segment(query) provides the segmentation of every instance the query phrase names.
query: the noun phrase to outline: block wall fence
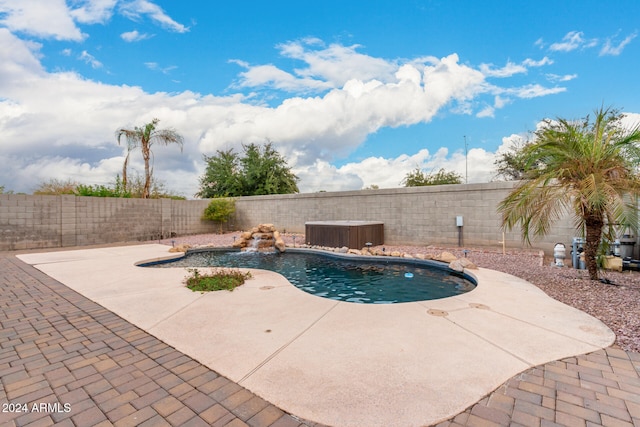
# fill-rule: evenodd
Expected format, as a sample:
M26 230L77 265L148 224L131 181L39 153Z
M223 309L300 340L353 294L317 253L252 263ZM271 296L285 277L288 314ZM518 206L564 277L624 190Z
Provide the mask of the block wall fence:
M185 201L165 199L154 199L150 200L90 197L77 197L72 195L56 196L0 195L0 250L13 250L64 247L123 242L146 241L180 235L211 233L216 228L211 223L200 219L208 201L204 200Z
M236 212L225 228L232 230L246 230L260 223L273 223L280 231L304 233L306 221L339 220L355 220L380 221L384 223L385 244L438 245L457 245L459 237L456 216L463 216L462 239L463 247L481 246L500 247L503 236L496 207L514 186L514 182L494 182L479 184L468 184L371 190L243 197L236 199ZM217 225L200 219L209 200L153 200L58 196L0 195L0 250L13 250L78 246L109 243L143 241L194 234L213 233L218 229ZM573 236L579 235L569 218L560 219L546 237L533 242L532 247L542 249L551 256L555 243L562 242L570 249ZM523 244L518 229L505 234L506 245L510 248L528 247Z
M236 214L234 226L243 229L261 222L271 222L281 231L305 233L305 221L336 220L355 220L380 221L384 223L385 244L436 245L457 245L459 237L456 216L463 216L462 239L463 246L484 246L501 247L503 238L499 216L496 210L499 203L514 186L514 182L491 182L493 183L449 185L338 192L326 192L290 195L253 196L236 199ZM570 220L564 217L543 240L533 241L533 247L542 249L550 255L556 243L561 242L569 247L576 232ZM528 247L522 243L518 229L505 234L506 245L510 248Z

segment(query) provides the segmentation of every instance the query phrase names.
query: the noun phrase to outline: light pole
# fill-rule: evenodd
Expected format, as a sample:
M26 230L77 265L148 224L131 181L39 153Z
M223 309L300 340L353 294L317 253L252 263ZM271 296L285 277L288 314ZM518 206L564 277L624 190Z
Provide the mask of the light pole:
M468 182L468 152L467 139L466 135L464 135L465 151L465 184L469 183Z

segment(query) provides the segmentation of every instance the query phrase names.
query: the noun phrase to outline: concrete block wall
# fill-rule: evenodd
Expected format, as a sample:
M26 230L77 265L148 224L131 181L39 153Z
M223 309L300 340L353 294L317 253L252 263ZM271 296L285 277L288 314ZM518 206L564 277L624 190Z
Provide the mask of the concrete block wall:
M336 192L243 197L236 199L236 214L224 228L235 230L246 230L260 223L272 223L281 231L304 233L306 221L337 220L363 220L384 222L385 244L435 245L457 245L459 236L455 218L462 215L464 224L462 231L463 246L501 246L502 236L497 206L515 185L512 181L493 183ZM217 232L218 228L216 224L200 219L209 200L154 200L59 196L0 195L0 250L10 250L78 246L94 244L154 240L158 238ZM560 220L546 237L533 242L533 247L542 249L551 256L554 244L561 242L570 248L573 237L579 235L568 216ZM505 234L506 245L511 248L529 247L522 243L519 229ZM640 244L636 244L635 253L637 258Z
M77 246L118 242L145 241L180 235L211 233L214 229L214 224L200 219L208 201L204 200L189 201L162 199L153 200L63 196L0 195L0 250L12 250Z
M0 250L5 250L54 247L59 245L60 237L62 205L59 198L45 197L36 198L32 196L18 195L0 195Z
M305 221L334 220L358 220L381 221L385 223L385 243L390 244L435 245L457 245L459 236L455 218L461 214L463 218L462 238L464 246L500 246L503 238L497 206L514 186L514 182L495 182L479 184L437 186L306 194L243 197L236 200L236 215L234 220L236 228L245 229L260 223L272 223L280 230L303 233ZM555 244L561 242L568 246L577 232L567 216L559 221L547 237L533 242L533 246L551 253ZM520 231L515 230L505 234L505 240L509 248L529 247L521 242Z

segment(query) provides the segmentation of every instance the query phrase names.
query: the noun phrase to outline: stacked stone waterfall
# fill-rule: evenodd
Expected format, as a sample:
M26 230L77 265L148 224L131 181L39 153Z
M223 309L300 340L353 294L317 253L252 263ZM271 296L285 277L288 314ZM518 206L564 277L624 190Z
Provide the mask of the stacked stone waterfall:
M243 251L272 252L278 251L283 253L285 250L285 244L280 234L272 224L261 224L248 231L242 233L239 239L237 239L233 246L238 247Z

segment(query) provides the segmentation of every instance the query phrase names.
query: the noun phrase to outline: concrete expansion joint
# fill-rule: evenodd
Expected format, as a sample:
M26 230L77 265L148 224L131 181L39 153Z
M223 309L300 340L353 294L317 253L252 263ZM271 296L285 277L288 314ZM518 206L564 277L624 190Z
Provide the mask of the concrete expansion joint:
M199 296L191 302L187 304L178 310L166 316L159 320L155 323L149 326L148 331L151 331L158 326L168 320L191 307L194 303L198 301L205 296L205 292L201 292Z
M521 357L509 350L498 344L494 342L482 335L474 331L451 319L446 319L461 329L494 347L523 363L530 367L535 366L535 364Z
M284 350L301 337L306 333L325 317L341 303L340 301L336 301L331 307L299 333L290 340L284 344L266 358L237 382L241 384L249 378L273 359ZM270 330L266 330L265 332L270 333Z
M584 340L575 336L566 334L554 329L549 328L542 325L541 324L523 320L513 316L498 311L492 310L492 312L518 322L537 328L551 334L560 336L570 340L575 341L597 347L602 347L597 343L592 342ZM591 330L592 328L588 326L580 326L579 329L587 331Z

